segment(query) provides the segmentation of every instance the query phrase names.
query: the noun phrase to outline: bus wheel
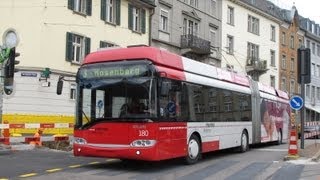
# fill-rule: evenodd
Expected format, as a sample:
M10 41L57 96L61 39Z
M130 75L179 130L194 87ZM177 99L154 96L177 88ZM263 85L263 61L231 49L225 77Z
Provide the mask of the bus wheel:
M244 131L243 130L241 137L241 144L239 148L239 151L243 153L244 152L248 151L249 148L248 137L247 133Z
M187 154L188 153L185 159L186 163L189 164L193 164L195 163L200 159L201 155L200 141L198 137L196 135L192 134L189 140L188 147L187 151L188 150Z
M282 140L283 142L282 130L280 129L279 128L278 135L277 145L281 145L283 143Z

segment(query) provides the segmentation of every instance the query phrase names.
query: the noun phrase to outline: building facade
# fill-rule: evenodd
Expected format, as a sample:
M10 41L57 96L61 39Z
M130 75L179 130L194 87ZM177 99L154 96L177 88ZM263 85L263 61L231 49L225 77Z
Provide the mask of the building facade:
M229 0L225 1L222 1L222 10L223 8L222 17L222 68L228 69L228 70L249 75L255 80L262 82L265 84L271 84L276 85L278 82L278 71L277 66L278 62L279 46L278 40L279 34L279 27L280 21L274 16L269 14L258 8L265 1L255 1L255 2L247 0Z
M310 66L311 72L311 83L305 85L305 106L307 110L306 111L306 121L316 121L314 120L320 121L320 25L316 23L308 18L306 18L300 17L300 27L304 32L305 30L305 36L304 43L306 48L310 48L311 56L311 62Z
M217 66L219 67L221 58L220 50L221 44L221 0L156 0L156 6L154 14L152 16L152 34L151 32L152 41L151 45L157 47L163 48L174 53L182 55L186 57Z
M35 119L42 119L42 121L51 122L68 121L73 123L73 116L75 109L75 75L85 55L100 48L115 46L124 46L140 44L148 45L150 40L149 35L149 20L154 8L154 1L148 0L72 0L65 1L47 0L31 0L27 1L21 0L5 0L0 2L0 6L2 7L0 21L2 22L0 26L0 34L4 34L12 32L16 33L19 39L19 43L15 50L21 54L19 58L20 62L17 66L20 71L15 73L14 82L14 92L10 95L4 95L3 110L3 119L11 121L35 122ZM56 95L56 85L60 75L64 76L65 81L62 95Z
M303 45L304 39L304 31L300 30L299 21L299 15L297 10L294 5L291 10L282 10L279 18L283 19L280 28L279 44L280 48L279 59L280 60L278 65L279 69L279 86L281 90L288 92L290 96L296 95L301 93L300 87L298 83L298 70L297 53L298 49Z

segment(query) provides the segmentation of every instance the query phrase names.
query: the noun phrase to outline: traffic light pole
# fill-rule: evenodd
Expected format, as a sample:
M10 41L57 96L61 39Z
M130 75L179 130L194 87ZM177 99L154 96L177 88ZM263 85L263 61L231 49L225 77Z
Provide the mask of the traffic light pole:
M301 114L300 135L300 143L301 141L300 148L303 149L304 149L304 128L305 116L306 118L305 113L305 85L304 76L302 76L301 79L301 94L303 101L304 99L304 104L301 110Z

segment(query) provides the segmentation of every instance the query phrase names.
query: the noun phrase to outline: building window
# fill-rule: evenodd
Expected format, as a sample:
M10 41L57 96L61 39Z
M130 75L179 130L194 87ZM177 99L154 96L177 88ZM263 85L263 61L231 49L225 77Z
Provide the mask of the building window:
M274 67L275 67L275 51L274 50L270 50L270 52L271 64L270 65Z
M198 8L198 0L189 0L189 4L194 7Z
M117 46L115 44L104 41L100 41L100 48L105 48Z
M287 90L286 85L286 78L284 77L282 77L281 82L281 90L286 91Z
M282 67L281 65L282 69L286 69L286 55L282 55Z
M144 9L136 7L131 4L129 4L128 13L129 29L136 32L141 33L145 33L146 23L146 13Z
M66 52L66 60L71 62L74 63L81 64L85 56L86 55L90 53L90 38L75 34L67 32Z
M229 6L228 5L227 19L227 23L231 25L234 25L234 8Z
M310 40L307 40L306 43L306 47L309 48L310 48Z
M308 99L310 99L310 85L306 85L306 89L305 93L307 94L305 94Z
M70 84L70 98L71 100L75 100L76 98L76 84Z
M283 32L282 33L281 41L282 45L286 45L286 34L287 33Z
M120 7L121 3L120 0L102 0L101 3L101 19L109 23L120 25Z
M295 81L292 79L290 82L290 94L291 96L294 95L295 91Z
M315 91L315 86L312 86L311 89L311 97L314 98L316 96Z
M290 38L290 48L293 49L294 49L294 36L291 35Z
M311 75L314 76L315 76L315 74L316 68L314 63L312 63L311 68Z
M317 45L317 56L320 56L320 45Z
M259 35L259 19L254 17L250 15L248 17L248 32L255 33L253 34Z
M320 87L317 87L317 99L320 100Z
M216 12L217 11L216 7L217 9L216 4L216 0L211 0L210 3L210 11L211 15L216 16Z
M270 78L270 86L275 88L275 76L271 75Z
M168 26L169 14L167 10L161 9L160 12L160 30L167 32L168 32Z
M251 43L248 43L247 49L248 55L247 53L248 61L248 65L253 65L253 63L255 63L259 61L259 46L255 44Z
M320 65L317 65L316 76L319 77L320 77Z
M290 69L293 73L295 67L295 63L294 58L291 58Z
M194 20L189 20L185 18L184 17L183 26L184 24L183 29L183 31L184 35L189 34L197 36L199 31L199 26L198 22L192 21Z
M315 54L315 43L312 43L312 48L311 51L312 49L312 54Z
M227 45L228 45L227 49L227 53L229 54L233 54L234 50L234 37L229 35L227 37Z
M271 41L275 41L276 37L274 36L276 36L275 32L276 34L275 30L275 26L271 25Z
M68 0L68 9L70 9L81 14L87 15L91 15L92 7L92 0Z
M299 47L302 47L303 46L303 42L301 38L299 38Z

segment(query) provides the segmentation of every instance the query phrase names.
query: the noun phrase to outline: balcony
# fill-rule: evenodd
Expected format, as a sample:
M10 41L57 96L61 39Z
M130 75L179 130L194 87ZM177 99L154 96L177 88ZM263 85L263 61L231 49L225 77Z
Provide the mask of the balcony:
M196 54L205 55L210 54L210 41L205 40L194 35L190 34L186 35L182 35L181 38L181 47L183 52L182 54L188 53L192 53Z
M265 73L268 69L267 68L267 61L265 60L260 60L257 58L249 58L247 59L246 70L247 72L251 72L253 71L257 73L261 74Z
M155 4L155 0L140 0L140 2L147 5L151 7L155 7L156 5Z

